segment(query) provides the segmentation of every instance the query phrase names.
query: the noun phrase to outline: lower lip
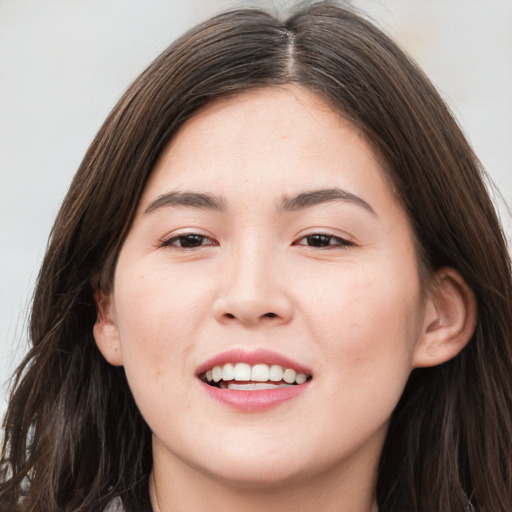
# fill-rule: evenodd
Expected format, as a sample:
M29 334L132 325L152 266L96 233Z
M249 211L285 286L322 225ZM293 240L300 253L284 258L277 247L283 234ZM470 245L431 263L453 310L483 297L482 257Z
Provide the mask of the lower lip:
M297 397L305 391L309 386L309 381L303 384L273 389L257 390L250 391L223 389L211 386L199 380L202 389L213 399L231 408L244 412L260 412L275 407L284 402L288 401Z

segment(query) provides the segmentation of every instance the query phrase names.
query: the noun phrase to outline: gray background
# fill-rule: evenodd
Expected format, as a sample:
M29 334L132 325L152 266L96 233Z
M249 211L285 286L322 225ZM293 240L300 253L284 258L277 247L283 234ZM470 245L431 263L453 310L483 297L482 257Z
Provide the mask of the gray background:
M30 297L52 223L72 177L87 147L103 120L127 86L171 41L186 29L210 15L237 3L213 0L0 0L0 384L0 413L4 406L6 390L5 383L26 348L26 316ZM509 239L512 224L504 203L512 204L512 0L353 0L353 4L363 9L400 43L420 63L448 101L504 198L497 201ZM252 1L253 5L287 6L288 1Z

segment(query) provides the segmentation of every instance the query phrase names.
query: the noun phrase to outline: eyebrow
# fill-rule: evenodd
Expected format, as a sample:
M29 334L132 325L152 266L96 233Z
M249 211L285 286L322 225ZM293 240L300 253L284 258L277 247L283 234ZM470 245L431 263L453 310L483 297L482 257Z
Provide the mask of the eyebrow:
M377 215L373 208L365 200L354 194L345 190L337 188L333 188L331 189L324 189L313 191L304 192L292 197L287 196L283 196L282 201L282 210L287 211L293 211L306 208L327 202L336 201L350 202L364 208L372 214Z
M179 192L173 191L159 196L147 206L144 212L146 214L150 213L160 208L167 206L183 206L209 210L222 211L226 209L225 201L221 198L210 194L190 192Z
M374 215L376 214L371 205L358 196L345 190L336 188L303 192L295 196L288 196L284 195L281 200L280 211L294 211L303 209L328 202L337 201L349 202L362 207ZM166 206L181 206L218 211L222 212L226 210L226 201L221 197L212 194L191 192L181 192L173 191L159 196L148 205L144 211L145 215Z

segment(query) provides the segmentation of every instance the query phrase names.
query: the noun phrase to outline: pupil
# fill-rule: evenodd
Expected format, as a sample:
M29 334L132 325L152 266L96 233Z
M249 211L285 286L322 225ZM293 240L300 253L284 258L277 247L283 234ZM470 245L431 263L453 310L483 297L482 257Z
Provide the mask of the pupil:
M202 237L199 235L186 235L188 236L181 237L180 243L182 248L183 247L189 248L192 247L196 247L202 244Z
M311 246L319 247L323 247L329 245L330 237L326 235L313 235L309 237L308 238L308 244Z

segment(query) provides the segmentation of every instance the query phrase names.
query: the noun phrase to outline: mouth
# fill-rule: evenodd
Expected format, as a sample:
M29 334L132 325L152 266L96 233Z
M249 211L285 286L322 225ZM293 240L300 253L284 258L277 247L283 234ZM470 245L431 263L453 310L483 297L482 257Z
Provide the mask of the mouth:
M233 410L243 413L263 412L274 408L286 402L293 401L303 395L307 396L313 376L312 371L298 362L276 352L262 348L248 351L242 348L235 347L217 355L197 367L196 376L202 390L214 401Z
M221 365L216 365L199 374L200 380L211 387L239 391L252 391L273 390L303 385L312 379L312 375L284 366L277 364L258 363L253 365L247 363L237 362L229 362Z

